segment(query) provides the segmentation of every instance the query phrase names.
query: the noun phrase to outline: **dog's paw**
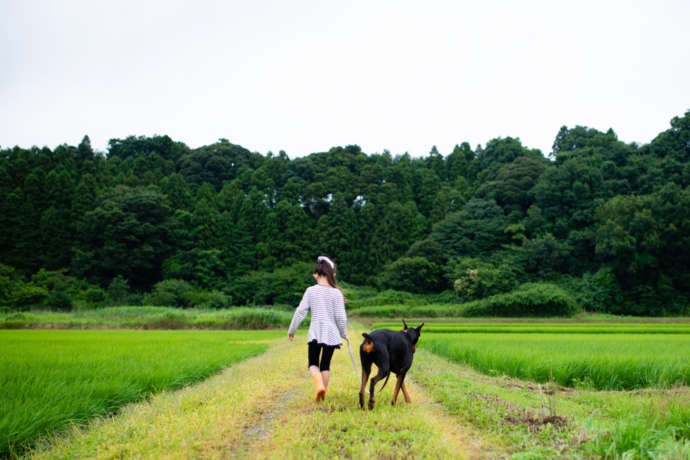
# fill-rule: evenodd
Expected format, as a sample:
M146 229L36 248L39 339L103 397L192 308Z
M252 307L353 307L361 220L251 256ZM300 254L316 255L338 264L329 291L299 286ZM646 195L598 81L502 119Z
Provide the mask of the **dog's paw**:
M370 399L368 403L368 409L371 410L374 408L375 403L374 399Z
M361 392L359 395L359 405L361 409L364 409L364 396Z

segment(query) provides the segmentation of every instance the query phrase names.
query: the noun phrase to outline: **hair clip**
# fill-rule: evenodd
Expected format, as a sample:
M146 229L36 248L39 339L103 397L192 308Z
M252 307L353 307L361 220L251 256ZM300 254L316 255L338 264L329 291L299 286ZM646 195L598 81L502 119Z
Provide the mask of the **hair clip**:
M334 264L328 257L324 256L319 256L317 259L318 262L325 261L330 265L333 270L335 270L335 266Z

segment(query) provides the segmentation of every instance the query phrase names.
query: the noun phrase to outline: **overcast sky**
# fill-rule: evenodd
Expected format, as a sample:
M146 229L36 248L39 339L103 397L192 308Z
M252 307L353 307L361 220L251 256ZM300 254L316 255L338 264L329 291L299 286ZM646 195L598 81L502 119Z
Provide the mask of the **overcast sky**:
M106 150L108 138L142 135L166 134L194 148L224 138L257 152L285 150L291 158L341 145L358 144L367 154L384 151L426 156L433 144L445 155L464 140L475 146L496 137L518 136L524 144L548 153L560 126L584 125L605 131L611 126L622 141L646 143L669 126L670 119L690 109L690 1L674 1L377 1L138 1L0 0L0 147L75 144L87 133L95 149Z

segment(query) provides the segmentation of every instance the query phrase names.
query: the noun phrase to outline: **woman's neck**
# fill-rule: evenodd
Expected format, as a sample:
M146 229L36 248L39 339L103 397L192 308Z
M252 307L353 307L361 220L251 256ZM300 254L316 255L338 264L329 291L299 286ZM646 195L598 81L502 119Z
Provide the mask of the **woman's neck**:
M317 275L319 276L314 276L314 277L317 282L317 284L324 286L330 286L330 285L326 276L325 276Z

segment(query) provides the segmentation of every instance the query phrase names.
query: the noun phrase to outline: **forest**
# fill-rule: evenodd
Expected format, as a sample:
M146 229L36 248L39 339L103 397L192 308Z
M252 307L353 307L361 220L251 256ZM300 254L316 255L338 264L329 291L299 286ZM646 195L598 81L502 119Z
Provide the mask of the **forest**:
M651 316L688 313L690 292L690 111L676 118L648 144L624 143L611 129L605 132L583 126L560 128L548 154L524 146L518 138L496 138L474 148L464 141L445 154L433 147L425 157L363 152L359 146L351 145L292 159L284 152L260 154L222 138L214 144L192 149L166 135L110 139L107 152L94 151L86 135L78 146L2 148L0 156L0 309L21 310L39 307L68 311L78 305L96 306L126 304L227 307L233 305L295 304L309 278L316 255L328 255L338 264L338 280L357 285L429 295L447 302L466 302L512 291L527 283L552 283L567 291L588 311Z

